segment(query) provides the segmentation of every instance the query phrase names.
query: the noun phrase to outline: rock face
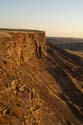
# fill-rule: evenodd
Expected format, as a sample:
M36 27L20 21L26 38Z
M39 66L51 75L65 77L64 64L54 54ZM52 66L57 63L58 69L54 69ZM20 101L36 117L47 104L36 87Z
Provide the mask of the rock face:
M41 106L42 104L39 97L39 94L37 94L37 91L30 82L31 81L34 79L27 76L26 77L27 73L25 72L32 72L31 70L35 71L32 69L25 71L26 68L22 68L22 66L25 67L30 67L31 69L31 65L33 65L32 61L33 62L35 63L36 61L41 60L46 57L46 43L45 32L41 31L27 31L5 30L1 30L0 33L0 91L0 100L1 98L0 105L0 124L9 125L9 124L14 125L32 125L32 124L36 125L40 124L41 119L40 114L41 116ZM36 66L35 64L35 66L34 69Z
M7 64L10 65L18 65L26 63L36 58L40 59L44 57L45 55L45 41L46 43L45 36L45 32L41 31L37 32L39 31L30 31L32 32L26 31L25 32L21 31L22 32L18 31L17 32L15 31L6 31L6 33L4 37L2 37L4 38L0 37L0 60L1 64L3 63L7 65Z
M78 56L75 55L75 56L66 51L60 49L56 46L46 42L45 34L43 31L39 31L7 30L0 30L0 125L83 125L83 66L81 61L78 62L77 60ZM79 57L80 59L81 60L83 58Z

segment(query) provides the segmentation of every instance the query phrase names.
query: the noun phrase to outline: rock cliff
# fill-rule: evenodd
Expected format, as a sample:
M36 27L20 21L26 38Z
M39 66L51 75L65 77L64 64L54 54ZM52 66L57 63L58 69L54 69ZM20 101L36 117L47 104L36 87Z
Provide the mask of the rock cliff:
M4 32L4 30L0 38L0 61L1 65L2 63L6 65L18 65L22 64L27 63L32 60L37 59L41 59L45 56L46 52L45 51L46 47L45 45L46 43L45 32L41 31L23 31L25 32L21 31L5 31L5 35L3 34Z
M56 46L49 43L50 42L47 43L45 36L45 32L41 31L13 30L1 29L0 32L0 125L83 125L83 66L81 61L76 61L78 57L79 56L73 55L74 58L70 58L73 56L70 53L60 49ZM82 59L79 55L80 60Z

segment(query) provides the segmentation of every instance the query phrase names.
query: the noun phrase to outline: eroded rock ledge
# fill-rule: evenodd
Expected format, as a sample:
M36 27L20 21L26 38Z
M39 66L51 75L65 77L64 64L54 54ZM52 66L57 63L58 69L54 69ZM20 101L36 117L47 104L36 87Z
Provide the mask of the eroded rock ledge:
M45 32L41 31L29 31L25 30L25 31L20 30L22 31L17 30L19 31L15 31L9 30L10 31L5 30L1 30L0 35L0 62L1 64L12 65L14 64L19 65L25 63L27 63L35 58L38 59L42 59L45 55L46 54L45 50L46 45Z

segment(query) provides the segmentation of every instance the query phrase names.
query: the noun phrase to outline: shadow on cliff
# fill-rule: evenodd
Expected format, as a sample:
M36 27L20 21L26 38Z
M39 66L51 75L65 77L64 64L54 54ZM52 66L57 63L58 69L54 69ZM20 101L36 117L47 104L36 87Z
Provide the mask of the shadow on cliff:
M66 51L59 48L55 45L53 47L53 45L49 43L50 48L51 48L53 49L49 49L48 52L51 57L53 57L54 61L58 62L56 63L58 64L65 69L74 77L78 80L82 82L83 82L83 58L80 57L76 55L69 53ZM75 66L78 66L74 68L73 66L77 65ZM71 67L72 65L72 69Z
M61 96L62 99L65 100L66 103L74 115L82 122L83 122L83 111L79 111L76 107L76 106L82 109L83 109L83 95L80 90L78 90L72 81L64 70L60 67L55 67L57 68L51 67L49 69L48 67L48 72L53 76L61 88L63 92L63 97Z

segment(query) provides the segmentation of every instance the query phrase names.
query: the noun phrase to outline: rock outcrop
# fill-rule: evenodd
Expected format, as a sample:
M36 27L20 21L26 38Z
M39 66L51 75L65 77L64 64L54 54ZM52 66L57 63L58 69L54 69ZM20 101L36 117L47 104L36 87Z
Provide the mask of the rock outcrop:
M45 49L46 46L45 45L46 43L45 32L41 31L23 31L25 32L21 31L5 31L5 35L4 37L0 37L0 61L1 65L2 63L7 65L7 64L12 66L13 65L18 65L22 64L27 63L32 60L37 59L42 59L45 55L46 54Z
M0 125L83 125L83 66L79 60L79 64L75 59L77 57L71 58L69 53L65 51L58 48L58 47L46 42L45 33L42 31L12 30L8 30L4 29L6 30L0 30Z

